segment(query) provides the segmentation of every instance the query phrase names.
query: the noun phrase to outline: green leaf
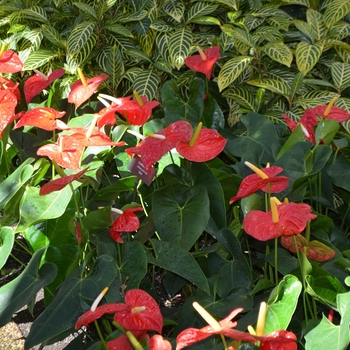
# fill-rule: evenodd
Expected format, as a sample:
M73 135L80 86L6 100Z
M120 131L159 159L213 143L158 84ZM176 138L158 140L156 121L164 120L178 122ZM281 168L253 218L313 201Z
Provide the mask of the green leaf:
M271 91L275 93L280 95L287 96L289 95L289 90L287 86L282 81L274 79L270 79L266 78L267 79L261 79L251 80L247 82L247 84L263 88Z
M309 38L309 41L311 41L311 43L314 43L316 39L316 34L313 29L311 25L301 20L293 20L293 22L297 29Z
M120 51L116 45L114 45L109 51L105 61L105 70L112 82L112 86L115 88L118 84L121 78L121 77L124 73L124 67L122 57Z
M338 155L334 162L328 167L327 172L330 177L331 177L332 181L335 186L343 188L348 191L350 191L350 184L348 180L350 175L350 162L347 157L346 157L342 154L338 154Z
M327 27L329 28L347 15L350 11L350 1L348 0L333 0L327 7L325 12L324 15L324 21Z
M200 17L196 17L191 20L191 23L193 23L201 25L215 25L220 26L221 24L221 23L216 17L208 16L204 16Z
M117 23L112 23L110 24L106 24L104 27L104 29L113 33L115 33L129 38L133 38L133 34L132 33L129 29L122 25Z
M308 9L306 13L307 19L307 21L312 29L312 31L315 35L316 42L317 41L325 38L328 31L326 27L323 19L323 15L319 12L315 10L311 9Z
M218 82L219 90L221 91L228 86L234 82L239 76L249 65L252 60L252 57L246 56L239 56L229 60L224 64L219 73L218 78Z
M20 204L20 219L15 232L21 232L33 224L42 221L59 217L64 213L69 202L72 196L72 189L68 186L59 191L54 192L41 197L39 193L40 189L35 187L27 187Z
M28 8L21 11L20 14L23 18L25 18L41 22L45 23L48 20L47 15L44 9L44 7L40 6L33 6L30 8Z
M53 27L49 25L46 24L41 26L42 33L44 37L57 47L65 49L66 47L66 43L59 32Z
M45 263L40 266L41 258L45 250L44 248L33 255L29 263L21 274L21 275L16 278L4 286L0 288L0 327L6 325L11 319L14 313L30 302L35 296L40 289L52 282L56 275L57 269L55 265L50 263Z
M217 5L211 5L210 3L202 2L197 2L186 12L185 21L188 23L193 22L193 20L197 19L197 18L209 15L217 9ZM219 24L220 26L220 22L218 20Z
M348 87L350 86L350 64L337 62L333 62L331 65L331 70L332 78L334 82L334 84L338 90L340 92L344 90Z
M338 122L334 120L328 120L322 119L318 124L315 131L316 139L316 143L318 144L322 141L324 145L330 145L333 141L334 137L338 131L340 126Z
M172 66L179 70L183 65L185 59L189 56L192 43L192 33L187 27L183 27L177 29L170 35L168 44L169 56L170 57Z
M296 63L299 70L301 72L305 75L314 67L319 60L323 50L323 44L314 44L316 45L309 44L305 42L299 42L296 48L295 55L296 59Z
M12 250L14 242L14 237L13 229L10 227L6 227L6 226L1 228L0 233L0 270L4 266Z
M34 51L30 53L27 59L24 63L23 71L24 70L31 70L35 69L44 65L55 58L56 57L58 57L58 53L53 52L45 49L40 49Z
M74 2L73 5L74 5L80 9L82 11L87 14L91 16L92 18L97 19L97 15L96 12L93 7L88 4L80 2Z
M177 185L166 187L155 192L152 198L152 206L154 214L154 220L156 228L160 237L164 241L169 242L176 246L188 251L203 232L209 220L210 216L209 200L206 188L202 185L194 186L190 188L177 184Z
M349 331L350 317L350 292L346 293L337 294L337 308L341 316L341 321L339 325L336 325L329 321L324 314L320 323L306 334L305 337L306 342L305 347L306 350L322 349L342 350L347 349L350 341Z
M92 35L95 28L95 23L89 22L82 22L75 26L71 32L68 38L67 44L67 48L68 52L70 55L74 55L78 53L84 46L89 40Z
M184 6L183 2L175 1L170 1L163 6L163 11L171 17L177 22L180 23L184 15L185 9L185 4Z
M127 23L132 22L139 21L146 17L148 13L144 10L140 10L142 11L138 11L124 14L120 15L115 18L116 21L122 23Z
M257 110L254 99L253 95L248 89L240 87L235 87L237 88L231 88L223 92L221 96L232 99L239 105L243 108L249 111L256 112L257 112Z
M98 257L90 274L85 278L83 272L85 265L81 266L68 277L60 286L55 297L51 303L37 319L33 323L25 343L25 349L29 349L38 344L48 341L52 338L59 340L64 339L67 331L73 332L76 321L86 311L86 303L83 310L81 303L81 298L90 299L91 303L100 293L105 287L110 285L118 272L115 265L115 261L110 256L104 255Z
M216 130L223 129L225 125L225 118L221 108L215 99L212 95L207 95L207 97L204 101L204 107L202 116L203 124L205 127L214 129Z
M148 253L148 262L155 265L172 272L182 277L192 283L196 285L209 295L210 293L209 288L208 281L206 277L196 261L190 253L180 248L169 242L154 240L152 240L152 244L155 250L155 258Z
M272 292L268 302L268 306L266 316L264 331L265 335L277 330L286 330L289 324L296 309L300 293L302 289L302 285L296 276L290 275L286 275L283 279L279 284Z
M152 69L148 70L144 70L138 74L135 80L134 79L133 90L137 91L140 97L141 96L145 96L148 98L148 102L154 99L157 93L158 89L159 82L159 77L156 71Z
M254 41L253 37L250 35L248 31L235 27L225 25L220 28L224 31L224 32L238 41L247 46L250 48L256 48L256 44Z
M262 47L261 46L261 50L273 60L287 66L289 68L293 60L293 55L291 49L286 45L282 42L278 42L272 41L274 42L270 42Z

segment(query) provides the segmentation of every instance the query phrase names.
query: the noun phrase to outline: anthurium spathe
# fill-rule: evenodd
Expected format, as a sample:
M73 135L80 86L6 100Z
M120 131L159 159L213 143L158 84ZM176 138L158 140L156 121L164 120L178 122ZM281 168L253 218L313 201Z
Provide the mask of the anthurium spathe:
M57 164L65 168L69 169L76 170L80 169L80 160L84 149L84 145L83 145L77 140L74 137L66 135L62 135L58 137L57 144L47 144L40 147L37 151L37 155L46 156L52 160L56 161Z
M191 140L187 142L185 141L179 140L176 145L176 149L181 156L188 160L195 162L205 162L213 159L221 153L227 143L227 139L223 138L216 130L210 129L204 128L206 129L201 128L202 124L200 122Z
M256 173L246 176L242 181L236 195L230 199L230 204L231 204L240 199L248 196L254 193L259 190L261 190L264 192L277 193L281 192L287 188L289 182L289 178L285 176L276 176L283 171L283 168L277 166L273 166L260 169L248 162L245 162L246 165L252 169Z
M259 350L297 350L297 342L296 344L297 339L296 335L292 332L284 330L277 330L261 337Z
M220 50L219 46L215 46L207 49L203 52L198 46L197 49L200 54L187 57L184 61L187 67L196 72L204 73L210 80L213 67L215 63L220 57Z
M336 252L332 249L324 244L318 241L314 240L309 242L300 234L295 235L295 236L299 251L306 253L307 258L315 261L322 262L330 260L336 255ZM283 247L284 247L293 253L296 253L296 249L294 239L293 237L286 237L282 236L281 239L281 243Z
M15 73L20 72L23 68L23 63L15 52L11 50L6 50L6 44L4 43L0 51L0 73Z
M334 105L338 97L334 97L328 105L324 105L315 107L311 109L311 111L315 116L319 116L326 119L335 120L338 122L343 122L349 119L350 119L350 115L347 111L342 108L338 107Z
M90 135L89 130L89 128L75 128L69 130L73 132L70 136L74 138L84 146L88 147L89 146L121 146L126 145L124 141L117 142L113 142L106 134L94 128Z
M137 206L139 207L134 207L128 208L123 211L112 207L112 211L120 215L114 220L110 230L110 235L112 239L119 243L123 243L121 236L123 232L132 232L136 231L140 227L140 223L138 218L135 212L139 211L143 211L143 207Z
M11 80L4 77L0 77L0 90L6 90L11 92L16 96L17 100L17 101L21 100L21 94L18 88L19 83L15 83Z
M2 133L5 128L15 119L15 109L17 105L17 98L13 92L6 90L0 90L0 138L2 137Z
M253 336L248 333L238 331L234 329L237 325L237 322L230 321L239 313L244 310L241 308L235 309L226 317L220 321L216 321L202 306L196 302L192 304L196 309L206 321L209 325L204 327L200 329L194 328L188 328L183 331L177 336L176 341L176 350L180 350L188 346L192 345L213 335L218 334L237 340L248 341L254 343L257 341Z
M65 123L58 119L63 117L66 112L64 111L60 112L52 108L44 107L38 107L33 109L32 109L25 113L21 118L19 122L15 125L14 129L19 128L25 126L33 126L41 128L48 131L52 131L56 129L60 130L64 130L69 129Z
M57 69L47 76L40 72L36 70L33 70L38 74L36 75L31 77L26 80L23 89L25 96L27 105L36 95L37 95L42 91L48 87L51 83L60 78L64 75L65 71L64 69Z
M290 236L302 232L305 228L307 222L313 220L317 215L311 213L311 208L308 204L302 203L280 203L277 198L271 197L270 201L271 205L269 212L265 212L258 210L252 210L246 215L243 221L243 227L247 234L259 240L264 241L283 236Z
M76 108L80 107L84 102L90 98L104 80L108 79L108 75L104 74L99 75L90 79L86 79L81 70L82 69L77 69L81 79L77 81L71 85L71 90L68 97L68 102L73 103Z

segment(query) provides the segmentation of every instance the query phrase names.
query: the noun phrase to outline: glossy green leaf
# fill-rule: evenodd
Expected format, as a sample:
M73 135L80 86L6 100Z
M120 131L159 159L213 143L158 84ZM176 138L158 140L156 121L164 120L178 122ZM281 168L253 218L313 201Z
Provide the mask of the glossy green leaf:
M31 187L27 187L20 204L20 220L16 228L16 232L21 232L33 224L42 221L59 217L64 213L68 204L72 197L72 189L68 185L63 189L41 197L39 193L39 188Z
M57 29L52 26L45 24L46 25L42 25L41 29L42 29L43 36L53 44L58 47L63 48L67 47L66 46L65 40L63 39L61 35L57 30Z
M4 286L0 288L0 326L2 327L10 321L14 313L20 309L32 300L40 289L52 282L56 275L57 269L55 265L50 263L45 263L40 266L41 258L45 250L44 248L34 254L26 267L20 276L19 276Z
M95 23L89 22L81 22L83 23L79 23L76 27L74 27L70 34L68 38L67 45L68 52L70 55L74 55L78 53L84 46L88 41L92 35L95 28Z
M314 45L304 42L299 42L296 48L295 55L296 59L296 63L299 70L301 72L305 75L314 67L319 60L321 56L323 49L323 44L314 44Z
M6 226L1 228L0 233L0 269L4 266L12 250L14 243L14 233L12 228L10 227L6 227Z
M74 2L73 4L77 7L83 12L86 14L91 16L92 18L97 19L97 15L96 12L93 7L88 4L81 2Z
M250 80L247 82L250 86L251 85L259 87L272 91L272 92L280 95L287 96L289 95L289 90L287 86L282 81L274 79L264 78L266 79L260 79Z
M278 42L272 41L274 42L270 42L262 47L261 50L273 60L287 66L288 67L290 67L293 60L293 54L290 48L282 42Z
M213 12L217 9L217 5L211 5L210 3L202 2L196 2L186 13L186 14L185 18L187 23L193 22L193 21L199 17L207 16Z
M170 242L160 241L156 240L152 240L152 244L155 250L155 258L148 254L148 262L172 272L178 275L201 288L205 292L209 295L209 287L207 279L203 272L196 261L190 253L176 246Z
M233 88L232 88L225 90L222 94L222 96L232 99L243 108L249 110L247 111L257 112L257 111L253 95L247 88L237 87Z
M117 86L121 78L121 77L124 73L124 67L121 54L120 51L116 45L114 45L109 51L105 61L105 70L111 80L113 87Z
M133 85L133 89L137 91L140 97L141 96L145 96L149 99L147 100L149 101L153 100L156 96L158 90L159 82L160 82L159 77L156 71L152 69L148 70L144 70L138 74L135 80Z
M315 38L316 40L320 40L324 38L325 37L327 33L327 29L323 18L323 15L319 12L313 9L308 9L306 13L307 19L307 21L312 29L313 33L315 33Z
M316 142L317 144L321 142L325 145L330 145L339 129L340 126L338 122L334 120L330 120L322 119L318 124L315 131L316 138Z
M167 2L163 7L163 11L173 18L176 22L180 23L183 17L185 10L185 6L183 2L177 2L169 1L171 2Z
M32 70L42 66L47 63L51 60L58 56L58 54L49 50L45 49L40 49L31 52L28 57L24 64L23 70Z
M209 220L210 215L209 200L206 188L201 185L189 187L178 184L173 186L166 187L157 191L153 194L152 203L154 214L154 220L157 232L162 240L171 243L175 246L188 251L203 232Z
M346 157L342 154L338 154L338 155L334 162L328 167L327 172L328 174L331 178L334 185L345 189L350 192L350 184L348 180L350 175L350 163L347 157Z
M290 275L286 275L283 279L271 294L268 304L264 332L266 334L270 333L276 330L286 330L291 320L297 306L298 300L302 289L302 285L296 276Z
M169 63L174 67L179 70L183 65L185 59L189 56L192 43L192 32L188 28L184 26L177 29L170 35L168 44L169 56L171 61Z

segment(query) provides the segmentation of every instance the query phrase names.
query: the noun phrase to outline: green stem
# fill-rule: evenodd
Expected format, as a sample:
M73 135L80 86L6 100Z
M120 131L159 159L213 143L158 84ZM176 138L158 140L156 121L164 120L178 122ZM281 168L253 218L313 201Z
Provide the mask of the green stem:
M278 276L278 238L275 238L274 242L275 244L274 258L275 262L275 282L277 286L278 283L278 279L279 281Z
M102 343L105 349L108 350L108 348L105 341L99 326L97 321L95 320L94 322L97 332Z

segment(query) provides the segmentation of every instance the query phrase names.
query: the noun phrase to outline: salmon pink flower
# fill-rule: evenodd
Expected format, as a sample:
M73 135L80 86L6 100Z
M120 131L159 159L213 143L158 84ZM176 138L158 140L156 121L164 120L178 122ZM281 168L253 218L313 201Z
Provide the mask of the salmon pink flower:
M4 43L0 51L0 73L15 73L20 72L23 68L23 63L15 52L11 50L6 50L6 44Z
M271 207L269 212L265 212L258 210L252 210L246 215L243 221L243 227L247 234L259 240L264 241L283 236L289 236L300 233L305 229L307 222L318 216L311 213L311 208L308 204L300 203L280 203L277 198L271 196L270 201Z
M249 196L259 190L261 190L264 192L277 193L281 192L287 188L289 182L289 178L285 176L275 176L283 171L283 168L277 166L273 166L260 169L248 162L244 163L256 173L252 174L244 178L240 185L240 186L236 195L230 199L230 204L231 204L240 199Z
M150 349L151 350L171 350L172 348L171 344L168 340L164 339L161 335L157 334L150 339L150 340L148 344Z
M306 253L307 258L315 261L322 262L330 260L336 255L336 252L332 249L324 244L320 242L315 240L309 242L300 234L296 234L296 239L299 251ZM281 242L282 246L292 252L292 253L296 253L296 249L293 237L281 236Z
M81 106L84 102L90 98L97 89L102 82L108 79L108 75L104 74L88 79L86 79L82 72L80 68L77 69L81 79L77 81L71 85L71 90L68 97L68 102L75 105L76 109Z
M196 72L204 73L210 80L213 67L215 63L220 57L220 50L219 46L215 46L207 49L203 52L198 46L197 49L200 54L187 57L184 61L187 67Z
M0 90L0 138L2 137L2 133L6 127L16 119L15 113L15 109L17 105L17 98L14 93L8 90Z
M64 75L65 71L64 69L57 69L47 76L40 72L36 70L33 70L38 74L27 79L25 83L23 88L27 105L33 98L33 97L37 95L42 91L48 87L51 83L60 78Z
M4 90L12 92L16 97L18 102L20 99L21 101L21 94L18 88L19 83L15 83L12 81L4 77L0 77L0 90Z
M213 335L217 334L221 334L230 338L237 340L249 341L250 342L255 343L256 341L255 337L247 333L235 330L234 328L237 326L237 322L230 321L239 313L244 310L241 308L235 309L226 317L219 322L212 317L203 307L196 302L194 302L192 306L196 309L209 325L204 327L200 329L194 328L190 328L186 329L179 334L176 339L176 350L180 350L188 346L192 345Z
M48 131L52 131L56 129L61 130L65 130L69 128L65 123L58 119L63 117L66 112L59 112L52 108L44 107L38 107L33 109L32 109L25 113L21 118L19 122L15 125L14 130L23 126L33 126L41 128Z
M121 236L123 232L133 232L139 229L140 223L138 218L135 213L137 211L143 211L143 207L136 207L132 208L128 208L123 211L112 207L112 211L120 215L114 220L110 230L110 235L112 239L119 243L123 243Z

